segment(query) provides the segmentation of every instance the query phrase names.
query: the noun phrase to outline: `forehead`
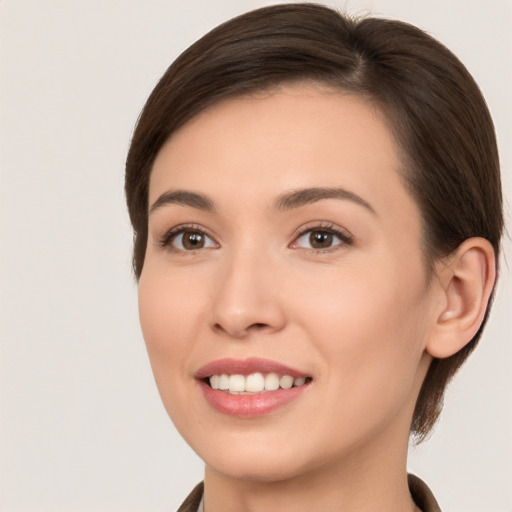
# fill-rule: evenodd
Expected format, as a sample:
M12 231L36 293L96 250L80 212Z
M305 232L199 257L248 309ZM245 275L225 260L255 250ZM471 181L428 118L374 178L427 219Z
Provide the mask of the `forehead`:
M401 164L396 143L383 115L375 105L357 96L315 85L294 85L254 95L224 100L206 109L187 123L168 140L155 159L150 184L150 204L165 190L171 188L196 188L211 192L225 188L243 190L245 196L260 193L269 197L278 195L283 189L316 186L334 187L339 186L365 194L377 201L393 198L399 191L408 197L399 174Z

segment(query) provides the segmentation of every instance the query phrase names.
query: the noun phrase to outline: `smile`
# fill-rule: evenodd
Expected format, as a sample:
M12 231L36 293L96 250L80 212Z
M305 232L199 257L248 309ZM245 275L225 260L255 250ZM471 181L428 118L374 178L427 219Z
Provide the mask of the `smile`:
M290 375L284 375L280 376L276 373L269 373L265 375L257 371L246 376L239 374L228 375L226 374L217 374L209 377L208 382L211 388L217 390L225 391L231 394L254 394L282 389L286 390L295 387L303 386L309 378L305 377L294 377Z
M238 360L226 359L215 361L206 365L197 372L196 376L207 403L217 411L224 414L246 418L266 415L297 399L311 384L313 378L299 371L273 361L253 358L245 360Z

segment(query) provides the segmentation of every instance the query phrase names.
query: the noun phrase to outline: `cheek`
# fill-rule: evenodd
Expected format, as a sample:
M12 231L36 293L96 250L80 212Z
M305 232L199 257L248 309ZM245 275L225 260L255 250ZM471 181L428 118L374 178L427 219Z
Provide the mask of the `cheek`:
M196 387L190 385L194 380L190 360L195 354L194 340L198 339L199 313L198 299L202 295L191 290L189 286L181 287L179 280L169 278L165 272L155 272L149 264L144 270L140 278L138 294L140 322L155 381L163 404L169 416L182 435L191 429L186 420L190 415L190 404L193 403L191 395Z
M423 271L398 265L393 259L388 265L362 262L342 268L328 268L321 272L303 272L290 279L287 294L288 300L296 310L295 317L303 319L304 326L315 324L316 328L321 329L329 338L338 337L342 343L349 343L382 346L383 342L409 326L416 325L419 313L424 309L427 291L422 280ZM371 332L378 333L378 339L367 335Z
M169 294L166 288L150 277L147 272L143 272L140 279L138 293L139 314L140 322L144 338L149 350L156 350L160 351L169 345L166 334L170 332L167 328L170 321L169 304L172 308L172 295Z
M377 272L370 266L358 269L353 268L331 274L330 279L321 280L329 285L322 289L318 285L319 281L303 282L302 286L309 291L296 302L296 318L300 319L302 330L307 332L320 357L326 364L323 373L332 386L332 391L352 403L354 408L362 410L369 405L379 414L378 408L394 407L391 401L398 403L407 396L415 382L417 369L422 355L426 327L425 312L426 289L421 279L422 273L413 269L401 268L381 265Z
M155 378L161 393L163 387L168 388L171 381L177 383L185 376L187 370L186 361L190 347L188 341L196 328L197 304L194 304L194 298L198 295L193 293L183 294L179 284L167 278L164 273L155 273L149 266L142 273L139 283L138 296L140 324Z
M199 323L200 313L204 305L204 290L198 288L194 276L173 274L157 265L149 265L144 268L139 282L138 293L139 313L142 330L147 344L163 350L167 347L179 346L183 338L196 328Z

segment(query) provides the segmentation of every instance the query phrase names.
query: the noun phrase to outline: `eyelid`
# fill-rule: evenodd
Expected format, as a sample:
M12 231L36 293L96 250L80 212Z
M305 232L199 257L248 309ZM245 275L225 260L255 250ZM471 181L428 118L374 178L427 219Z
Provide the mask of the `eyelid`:
M197 250L185 250L174 247L171 245L171 241L181 234L187 231L191 231L201 233L212 241L218 248L219 244L213 235L209 233L209 231L201 225L192 223L186 223L184 224L180 224L165 231L158 239L158 245L171 251L187 253L193 253ZM204 249L209 249L213 247L198 248L197 251Z
M353 245L353 235L348 230L337 225L329 221L314 221L302 226L293 233L292 237L292 241L288 246L294 249L303 250L316 253L335 251L342 246ZM294 245L301 237L312 231L327 231L340 239L342 243L324 249L320 248L305 248Z

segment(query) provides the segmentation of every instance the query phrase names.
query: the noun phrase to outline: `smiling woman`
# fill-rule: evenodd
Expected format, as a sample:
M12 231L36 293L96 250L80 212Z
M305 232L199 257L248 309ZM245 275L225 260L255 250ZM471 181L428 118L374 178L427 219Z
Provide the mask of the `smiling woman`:
M487 316L495 282L502 223L499 169L492 121L477 86L460 62L447 49L413 26L383 19L352 20L317 4L289 4L256 10L223 24L185 51L168 70L149 98L136 127L126 166L126 196L135 234L134 269L139 281L140 319L155 379L166 410L183 437L205 462L204 485L197 488L180 510L214 512L274 510L287 511L353 511L440 510L427 485L405 472L409 433L422 440L439 416L444 387L477 343Z

